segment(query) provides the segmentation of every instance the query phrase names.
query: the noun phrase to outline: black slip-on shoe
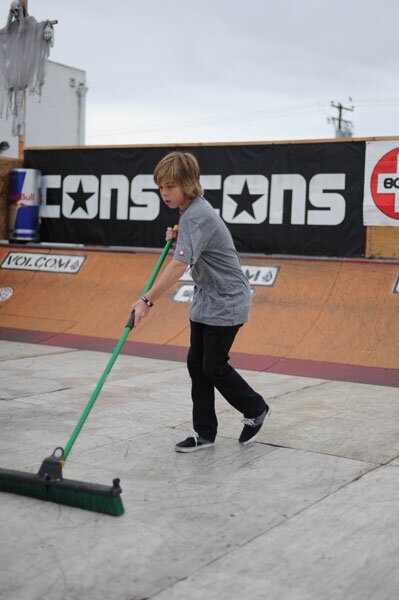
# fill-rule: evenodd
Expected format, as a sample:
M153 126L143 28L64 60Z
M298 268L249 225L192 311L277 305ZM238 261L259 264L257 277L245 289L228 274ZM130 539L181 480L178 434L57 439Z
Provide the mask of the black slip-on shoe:
M180 442L175 445L175 452L183 452L185 453L192 452L203 449L209 448L214 446L214 442L209 441L202 438L195 432L191 432L188 437L184 440Z
M243 429L239 438L239 442L243 445L247 445L255 441L258 433L267 419L270 415L270 408L267 406L263 413L257 417L251 418L245 418L241 421L243 421L244 425Z

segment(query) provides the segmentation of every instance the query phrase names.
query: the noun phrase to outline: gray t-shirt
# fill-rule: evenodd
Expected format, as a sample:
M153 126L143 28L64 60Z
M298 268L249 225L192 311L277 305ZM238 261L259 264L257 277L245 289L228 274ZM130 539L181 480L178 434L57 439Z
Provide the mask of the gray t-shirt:
M226 226L207 200L202 197L196 197L180 216L179 229L174 258L190 265L192 277L195 283L193 301L190 313L191 321L218 326L230 326L242 324L248 320L251 298L249 283L241 268L240 262L230 233Z

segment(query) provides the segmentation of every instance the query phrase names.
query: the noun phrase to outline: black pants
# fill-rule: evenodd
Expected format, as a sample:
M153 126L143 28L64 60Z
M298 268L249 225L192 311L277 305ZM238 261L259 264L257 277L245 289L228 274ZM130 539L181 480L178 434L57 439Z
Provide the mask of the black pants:
M228 364L230 348L241 325L235 326L212 326L190 321L191 329L190 349L188 353L187 364L192 383L193 419L193 427L200 437L213 442L217 432L217 419L215 411L215 387L227 401L247 418L256 417L264 411L266 404L261 395L254 391L242 377Z

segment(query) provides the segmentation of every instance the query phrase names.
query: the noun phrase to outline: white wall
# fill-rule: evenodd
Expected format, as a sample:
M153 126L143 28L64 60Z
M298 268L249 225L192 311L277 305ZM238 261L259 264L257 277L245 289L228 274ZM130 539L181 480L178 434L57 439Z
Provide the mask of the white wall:
M68 146L85 145L85 110L86 76L85 71L50 61L49 60L46 78L42 91L41 100L36 96L27 95L25 146ZM5 115L0 121L0 141L7 141L11 148L1 155L16 157L18 153L18 137L12 136L11 131L12 118L5 119Z

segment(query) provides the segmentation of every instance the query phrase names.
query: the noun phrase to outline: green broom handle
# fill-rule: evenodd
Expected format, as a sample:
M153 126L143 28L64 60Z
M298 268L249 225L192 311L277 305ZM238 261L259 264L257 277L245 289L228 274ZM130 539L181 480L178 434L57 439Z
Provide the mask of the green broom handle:
M97 385L80 418L70 438L67 443L61 460L66 460L96 400L125 342L134 325L134 311L133 311L121 337L111 356ZM147 284L143 290L143 294L147 293L151 288L162 266L174 240L172 239L167 242ZM173 228L177 231L177 225Z

